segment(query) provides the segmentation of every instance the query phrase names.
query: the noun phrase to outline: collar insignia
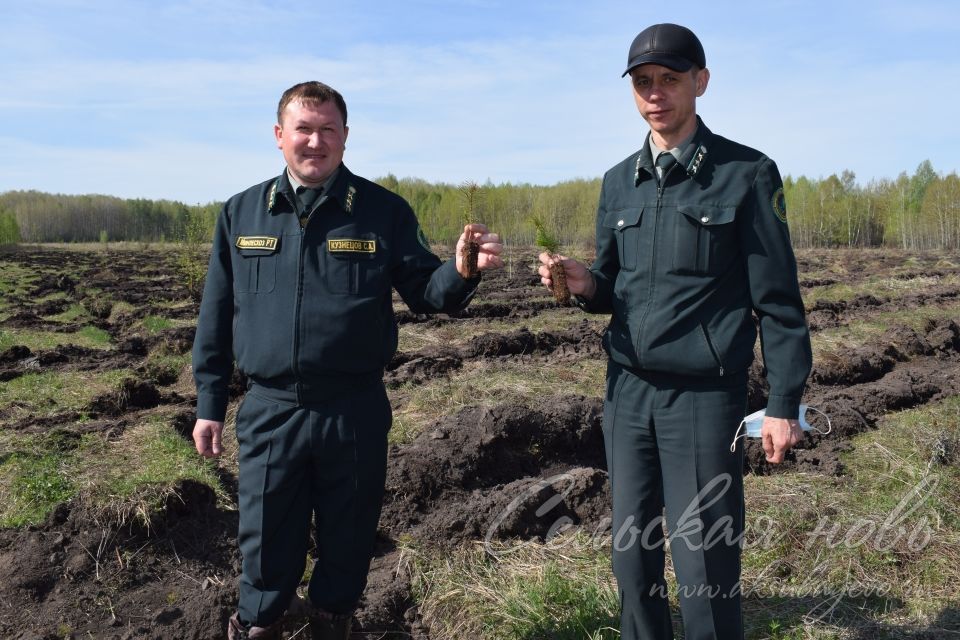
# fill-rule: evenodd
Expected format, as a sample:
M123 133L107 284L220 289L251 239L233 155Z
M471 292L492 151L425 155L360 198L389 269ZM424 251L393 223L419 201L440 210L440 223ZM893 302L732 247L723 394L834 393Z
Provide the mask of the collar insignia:
M687 173L692 177L696 175L699 171L704 158L707 154L707 148L701 144L696 151L690 163L687 168Z
M351 184L348 188L346 197L344 205L345 212L348 214L352 214L354 203L354 199L356 192L356 188Z
M276 180L272 185L268 195L267 208L268 211L272 211L276 201L277 188L279 180Z

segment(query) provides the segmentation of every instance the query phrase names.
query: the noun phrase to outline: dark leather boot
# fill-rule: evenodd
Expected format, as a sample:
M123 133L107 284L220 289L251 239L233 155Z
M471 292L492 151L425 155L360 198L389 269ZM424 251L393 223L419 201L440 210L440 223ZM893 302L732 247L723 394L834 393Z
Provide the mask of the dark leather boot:
M310 618L310 627L313 640L349 640L351 635L352 621L352 615L334 615L327 614L323 615L312 615Z
M239 620L238 613L234 613L228 621L228 640L280 640L281 621L266 627L252 626L248 627Z

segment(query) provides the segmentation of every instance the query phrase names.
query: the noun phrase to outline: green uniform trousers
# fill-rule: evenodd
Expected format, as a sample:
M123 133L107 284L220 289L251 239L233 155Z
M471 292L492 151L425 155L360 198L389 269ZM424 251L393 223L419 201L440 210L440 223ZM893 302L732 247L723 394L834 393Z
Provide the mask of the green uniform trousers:
M289 604L305 568L311 518L314 514L318 556L309 584L308 596L314 605L331 613L350 613L362 595L372 555L384 491L388 432L393 416L382 381L372 387L323 399L317 403L305 402L293 391L251 385L235 420L239 447L239 547L243 558L239 595L239 615L242 622L264 627L279 619Z
M621 602L621 640L657 640L673 638L667 589L664 578L665 551L663 527L665 507L667 537L678 585L678 597L686 640L731 640L743 638L739 585L741 541L744 524L744 506L742 476L742 445L732 454L729 448L746 406L746 373L710 379L631 370L611 361L608 366L603 425L605 447L613 499L613 543L612 560Z

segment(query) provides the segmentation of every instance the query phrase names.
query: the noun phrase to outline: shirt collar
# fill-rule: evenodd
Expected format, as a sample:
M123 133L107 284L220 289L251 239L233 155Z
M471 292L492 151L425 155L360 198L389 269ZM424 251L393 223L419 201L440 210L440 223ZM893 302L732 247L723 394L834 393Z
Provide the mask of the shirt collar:
M697 127L689 140L682 143L670 151L691 178L695 178L699 173L707 155L709 139L710 141L712 134L698 114L697 119ZM646 177L655 177L654 159L662 150L658 149L648 133L642 148L637 155L635 174L635 186L640 184Z
M672 154L679 163L683 153L696 135L699 125L689 136L674 147L670 149L661 149L654 141L650 132L647 138L649 145L651 158L651 162L655 164L657 159L661 153L668 152Z
M326 180L323 186L323 193L330 198L335 198L343 210L348 214L352 213L356 191L354 184L354 176L342 162L332 175ZM300 185L289 171L286 170L276 179L271 187L267 207L269 212L274 212L280 199L276 196L280 193L290 210L295 211L294 203L296 199L295 189Z
M324 182L321 186L323 192L329 192L329 189L340 173L340 164L334 171ZM303 186L290 171L288 167L285 172L285 173L293 191L296 192L299 188Z

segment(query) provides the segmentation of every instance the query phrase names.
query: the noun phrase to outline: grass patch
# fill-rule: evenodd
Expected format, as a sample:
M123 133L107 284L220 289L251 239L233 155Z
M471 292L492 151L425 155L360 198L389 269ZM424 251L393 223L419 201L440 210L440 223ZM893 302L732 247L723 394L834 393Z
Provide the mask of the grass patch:
M131 374L128 370L117 370L93 375L88 372L59 372L30 373L6 382L0 383L0 407L7 407L5 419L14 421L26 418L40 418L64 411L82 411L94 397L116 388L123 379Z
M215 489L221 502L229 502L221 487L213 464L198 456L192 444L173 429L165 416L157 415L142 424L126 430L121 437L108 441L98 436L88 436L84 438L86 466L78 473L77 483L84 500L96 511L113 521L123 523L133 518L150 525L152 515L163 508L170 497L176 493L176 486L184 480L194 480Z
M394 412L394 421L390 436L392 442L399 443L408 442L414 438L428 425L467 406L474 405L494 405L513 402L536 406L542 403L544 398L560 394L577 394L596 397L602 393L606 371L606 359L594 358L559 365L537 364L495 360L468 360L462 369L447 377L437 378L420 385L404 384L391 393L404 396L402 407Z
M167 417L158 413L139 425L130 428L117 438L108 440L96 432L78 436L68 432L69 424L51 434L42 436L5 436L0 443L0 527L16 527L43 522L56 505L67 500L77 500L101 523L122 524L135 519L146 525L151 523L153 515L163 509L182 481L193 480L213 488L221 505L230 506L230 499L221 486L213 464L197 455L193 445L172 428Z
M960 397L889 416L878 429L855 437L853 452L846 455L847 476L839 479L795 474L746 478L748 529L743 565L746 619L752 623L747 637L769 637L771 623L779 624L776 637L864 637L856 635L869 628L871 637L905 638L918 628L926 628L934 638L941 629L938 620L960 602Z
M163 385L171 384L179 378L180 374L191 362L191 354L187 353L181 354L170 353L156 348L148 356L144 363L145 372L148 377Z
M42 303L67 299L67 293L63 291L55 291L43 296L34 299L34 303Z
M85 326L76 333L86 341L97 347L109 345L111 340L110 335L107 331L94 326Z
M57 322L66 323L75 322L82 319L85 320L89 320L90 316L86 309L82 305L76 304L72 304L64 311L59 314L47 317L49 320Z
M472 339L485 333L507 334L525 328L534 333L539 333L543 331L558 332L564 331L578 325L584 320L592 321L599 333L606 326L608 319L597 320L593 317L578 313L567 313L551 311L544 311L536 315L519 321L508 318L491 320L483 323L468 323L455 321L427 328L417 322L401 325L399 329L399 350L405 352L414 352L432 346L464 346Z
M12 328L0 329L0 351L15 345L23 345L33 351L54 349L61 345L71 344L88 348L101 348L110 343L109 333L95 327L85 327L83 330L71 333Z
M27 293L34 283L39 279L39 275L33 270L20 265L7 261L0 261L0 301L4 301L11 296L21 296ZM0 302L0 308L5 308L9 306L6 302Z
M109 318L108 318L110 322L116 322L121 315L134 312L137 308L132 304L125 301L117 301L112 304L111 311Z
M148 315L141 322L142 327L149 333L157 333L163 330L171 328L175 325L168 319L160 316Z
M903 295L925 290L938 286L957 285L960 281L960 276L952 273L942 277L938 276L918 276L910 278L900 278L885 276L870 277L864 280L851 282L842 282L829 285L811 288L804 296L804 302L808 307L820 301L829 302L848 300L865 295L871 295L882 298L887 297L894 299Z
M496 558L486 552L482 544L464 547L449 553L427 556L410 547L403 548L403 555L412 570L415 595L432 638L440 640L466 638L483 638L487 640L530 640L546 638L553 640L611 640L618 637L619 601L610 571L608 550L598 548L582 534L572 534L568 540L555 540L549 545L524 543Z
M925 306L914 309L885 312L870 315L869 319L853 322L847 325L823 330L812 334L811 338L815 362L826 355L834 355L840 350L852 347L878 338L895 326L905 326L921 332L930 320L956 320L960 315L960 301L952 304L941 306Z
M5 443L0 451L0 528L25 526L42 522L56 505L71 498L76 491L71 471L72 449L55 436L33 440L23 439L16 443Z
M588 315L580 312L575 313L552 311L542 311L536 315L518 322L514 319L499 319L491 321L476 334L489 333L505 334L525 328L537 334L546 331L554 333L568 330L579 325L586 320L592 325L599 334L605 329L609 322L609 315Z
M938 404L890 415L877 430L858 435L845 461L849 473L842 478L797 474L746 477L747 521L743 567L745 637L750 640L952 637L960 598L960 396ZM545 545L524 542L492 558L479 543L448 552L428 554L407 543L401 545L414 581L415 595L433 638L615 638L617 595L609 566L609 535L601 539L571 532L569 544L557 545L562 536ZM666 576L676 616L675 581L668 551Z

